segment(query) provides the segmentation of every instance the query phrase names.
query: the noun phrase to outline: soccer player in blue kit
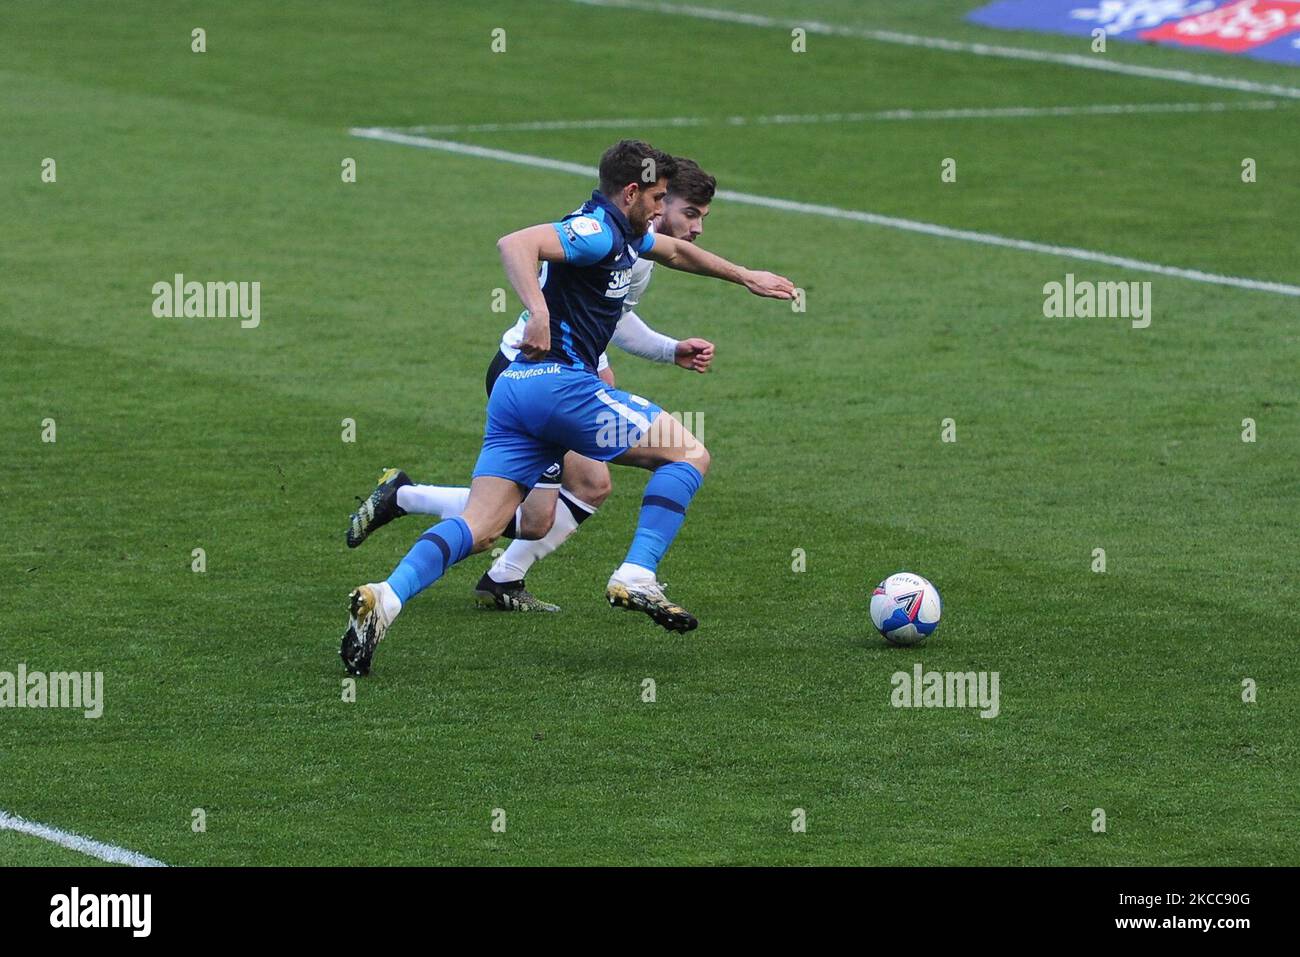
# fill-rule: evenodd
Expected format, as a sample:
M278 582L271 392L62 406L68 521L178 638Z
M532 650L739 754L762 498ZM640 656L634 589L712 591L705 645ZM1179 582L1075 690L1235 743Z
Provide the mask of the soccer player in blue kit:
M464 512L427 529L385 581L361 585L349 594L350 619L339 650L347 671L355 675L368 675L375 649L406 602L470 554L491 548L539 477L572 450L590 458L651 470L633 541L624 561L610 578L605 593L610 605L643 612L670 631L692 631L699 622L683 608L667 600L656 576L658 565L684 520L685 512L709 467L709 452L677 420L646 399L607 386L596 374L597 364L621 316L634 262L643 255L660 265L741 284L758 296L787 300L794 297L794 284L780 275L743 268L687 242L648 232L650 221L659 214L676 164L671 156L641 141L624 140L607 149L600 161L598 188L581 208L560 221L524 228L497 242L505 270L528 315L519 356L498 377L489 400L484 438Z

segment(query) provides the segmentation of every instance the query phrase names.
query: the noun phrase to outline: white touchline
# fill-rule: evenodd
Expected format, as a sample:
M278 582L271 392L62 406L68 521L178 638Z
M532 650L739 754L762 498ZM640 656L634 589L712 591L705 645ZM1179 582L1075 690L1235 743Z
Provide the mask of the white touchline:
M528 121L493 123L426 125L392 128L402 132L446 135L472 133L561 131L595 129L618 129L630 127L693 127L849 123L873 121L907 121L1088 116L1274 110L1283 105L1273 100L1245 100L1236 102L1140 103L1037 107L1008 107L921 109L904 108L869 112L841 112L814 114L779 114L750 116L704 117L617 118Z
M791 19L784 19L721 9L642 0L570 0L586 5L675 15L759 27L790 29L803 28L807 33L853 38L983 56L1040 62L1189 84L1267 94L1300 99L1300 88L1165 68L1151 67L1119 62L1104 57L1061 53L1024 48L959 41L949 39Z
M1215 274L1198 270L1160 264L1080 248L1042 243L854 210L723 190L718 190L717 197L732 202L779 210L853 221L945 238L1098 263L1205 283L1290 296L1300 297L1300 286L1276 282ZM349 131L353 136L580 175L595 180L598 170L585 165L379 128L354 128Z
M140 867L166 867L165 863L136 852L45 825L29 821L0 809L0 830L8 830L36 837L109 863Z

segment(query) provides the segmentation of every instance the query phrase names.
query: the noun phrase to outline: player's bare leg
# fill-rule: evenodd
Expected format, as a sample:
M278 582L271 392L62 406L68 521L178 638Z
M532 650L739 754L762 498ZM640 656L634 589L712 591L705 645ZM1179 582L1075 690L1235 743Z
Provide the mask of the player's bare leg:
M504 610L532 610L559 611L559 606L538 599L525 585L526 576L535 563L553 552L577 530L579 526L599 508L610 494L611 486L608 464L569 451L563 461L563 488L551 491L552 495L540 506L535 505L533 497L539 498L543 488L534 489L522 508L531 532L536 530L542 521L550 523L549 529L535 540L522 538L512 542L479 582L475 593L482 604Z
M607 463L585 457L571 451L565 458L563 491L591 505L594 509L602 505L612 491L612 481Z
M523 540L534 541L544 537L552 527L560 488L552 486L540 486L532 489L525 498L518 514L518 529L520 534L516 537Z
M381 475L378 486L350 517L347 540L349 547L357 547L375 530L399 517L410 514L433 514L445 519L463 515L471 490L465 487L413 484L406 473L397 469L388 469ZM528 543L543 539L551 532L559 496L559 486L542 484L532 489L516 511L503 534L519 543ZM489 570L477 583L474 590L475 599L482 606L501 610L559 612L559 606L541 600L527 591L523 581L525 572L521 571L512 579Z
M698 627L698 620L683 607L667 600L656 574L657 565L684 519L685 508L708 470L711 459L706 448L681 422L665 412L660 412L637 444L615 459L616 463L649 469L654 473L646 489L636 536L626 559L610 578L606 591L607 600L614 606L643 612L669 631L686 632Z
M451 565L473 553L488 549L507 526L524 496L525 489L511 480L490 476L473 478L464 515L442 521L422 535L386 581L361 585L349 594L349 623L342 640L340 654L348 673L359 676L368 674L375 649L402 608L403 602L441 577Z

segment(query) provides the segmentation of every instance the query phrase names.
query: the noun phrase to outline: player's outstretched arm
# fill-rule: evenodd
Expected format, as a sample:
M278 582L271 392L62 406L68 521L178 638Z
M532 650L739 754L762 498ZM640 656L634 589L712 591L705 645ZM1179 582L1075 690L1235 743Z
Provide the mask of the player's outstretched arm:
M538 265L540 261L563 262L566 254L553 225L541 224L516 231L499 239L497 245L507 277L529 314L520 349L528 359L537 360L543 359L550 350L550 334L549 311L538 279Z
M794 298L794 284L785 277L768 272L752 270L737 265L691 243L656 234L652 248L644 254L646 258L674 269L717 278L743 285L756 295L771 298L789 300Z
M610 342L629 354L657 362L672 362L677 344L676 340L653 329L633 310L624 305L622 314L616 326Z
M633 310L625 306L610 343L631 354L657 362L676 364L685 369L702 373L707 372L713 358L714 344L701 338L674 339L654 330Z

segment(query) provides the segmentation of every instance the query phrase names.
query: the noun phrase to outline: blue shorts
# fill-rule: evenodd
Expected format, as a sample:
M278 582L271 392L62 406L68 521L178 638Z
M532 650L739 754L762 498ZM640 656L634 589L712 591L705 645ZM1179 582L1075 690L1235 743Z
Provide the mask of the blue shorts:
M614 459L638 443L662 409L644 398L608 386L592 372L549 361L539 363L517 360L497 376L489 398L483 446L472 475L502 477L531 488L542 474L570 450L602 462Z
M560 459L550 464L533 484L533 488L552 489L558 489L562 487L563 468L563 461ZM485 383L487 396L490 398L495 383L500 374L510 367L512 360L498 349L495 353L486 373Z

